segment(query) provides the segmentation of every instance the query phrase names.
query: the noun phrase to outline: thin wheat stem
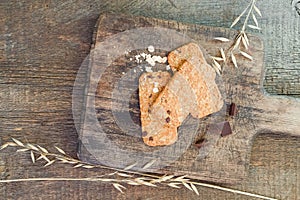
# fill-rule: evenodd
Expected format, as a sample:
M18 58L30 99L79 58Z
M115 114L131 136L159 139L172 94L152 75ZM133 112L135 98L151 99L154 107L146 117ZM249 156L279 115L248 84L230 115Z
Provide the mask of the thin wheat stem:
M261 195L251 193L238 190L227 188L215 185L203 183L197 182L188 182L190 183L204 187L215 189L219 190L233 193L237 194L241 194L242 195L254 197L262 199L271 200L277 200L274 198L268 197Z
M171 187L175 187L174 186L178 188L178 184L181 184L188 188L193 190L198 196L199 193L195 185L208 188L216 189L224 191L258 198L262 199L273 200L274 198L267 197L260 195L242 191L223 187L215 185L198 182L186 179L186 175L182 176L166 175L156 175L145 173L138 172L127 169L121 169L100 165L95 165L88 163L83 162L73 158L69 156L62 150L56 147L61 154L50 153L44 148L38 145L26 144L25 145L20 141L13 138L13 142L9 142L1 146L1 150L9 146L15 146L22 147L22 149L26 149L30 150L32 157L34 163L36 157L32 154L39 154L41 158L42 158L48 162L45 166L52 164L56 160L61 161L65 163L71 164L75 164L75 166L82 167L100 168L103 169L114 170L115 172L109 174L105 174L97 177L91 178L67 178L63 177L51 178L37 178L15 179L0 180L0 183L26 182L31 181L97 181L111 183L118 190L123 193L122 189L126 188L121 184L138 185L144 185L153 187L157 187L156 183L157 184L164 185ZM110 177L114 175L118 175L118 178L105 178L106 176ZM126 178L121 179L122 176ZM130 175L136 175L134 177ZM119 173L123 172L124 174Z
M0 183L5 183L22 182L26 182L43 181L92 181L108 181L121 182L121 181L116 179L112 179L94 178L66 178L60 177L62 178L34 178L18 179L14 179L0 180Z
M143 173L135 171L121 169L107 166L101 165L92 165L94 168L98 168L112 170L119 172L121 172L138 175L147 177L151 178L155 178L157 179L161 178L160 176L146 173ZM78 164L89 165L91 165L90 163L87 163L73 158L67 155L62 155L51 153L44 153L45 156L50 156L54 157L59 160L62 159L75 162ZM40 154L42 152L36 151L33 152Z
M252 3L248 5L251 5L250 9L246 16L243 26L241 30L241 34L242 33L245 31L248 20L253 10L254 6L256 2L256 0L252 0Z
M114 183L112 182L119 183L123 183L127 181L125 180L112 179L96 178L66 178L62 177L60 178L34 178L18 179L0 180L0 183L5 183L24 182L44 181L80 181L97 182L95 181L109 182ZM184 181L187 183L196 185L208 188L216 189L219 190L233 193L242 195L254 197L267 200L277 200L274 198L268 197L261 195L251 193L233 189L228 188L214 185L210 184L196 182L190 181ZM174 180L172 179L171 179L167 182L171 182Z

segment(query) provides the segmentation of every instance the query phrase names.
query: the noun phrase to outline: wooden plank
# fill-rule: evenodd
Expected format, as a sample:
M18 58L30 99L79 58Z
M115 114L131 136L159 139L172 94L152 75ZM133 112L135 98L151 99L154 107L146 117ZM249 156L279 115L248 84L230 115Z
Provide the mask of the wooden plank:
M212 39L217 36L222 36L233 39L235 32L220 28L182 24L177 22L146 18L115 15L102 15L100 19L94 43L94 50L96 54L91 55L91 62L89 69L91 74L87 81L86 106L83 115L83 123L80 137L81 145L79 154L81 159L85 161L123 168L133 163L138 162L136 170L141 170L146 163L156 159L158 163L146 171L165 173L187 174L195 178L219 182L231 183L246 177L252 138L259 130L267 128L271 131L285 130L289 134L300 135L296 127L299 121L299 103L294 100L271 98L264 96L262 92L263 50L262 42L257 37L250 37L252 45L250 50L254 58L252 63L239 56L238 60L240 68L236 70L231 66L227 66L223 76L223 83L225 88L226 104L233 102L238 105L238 116L230 120L234 128L235 135L220 139L206 151L211 151L205 158L200 159L203 149L196 151L192 144L205 128L209 120L201 122L197 134L187 136L193 130L192 126L186 129L180 134L186 137L179 139L178 144L170 148L163 148L165 153L160 153L158 148L153 152L143 144L140 138L140 130L135 128L135 124L130 124L130 120L124 123L128 125L125 131L116 116L129 112L138 122L138 107L137 94L127 86L122 88L121 96L113 96L115 84L120 82L123 73L129 73L135 66L134 62L127 61L131 55L122 57L127 48L131 48L130 44L142 40L137 32L126 32L126 30L139 30L144 37L145 32L137 28L145 27L160 27L169 29L168 34L173 36L170 29L174 29L189 37L201 45L206 55L216 55L220 44ZM117 60L106 61L106 53L113 58L115 51ZM284 104L287 109L276 113L271 110L279 108ZM187 37L178 41L176 48L187 42ZM147 39L141 43L145 48L152 43ZM128 94L133 95L129 102L121 102L127 98ZM130 34L136 34L135 41L130 40ZM118 39L119 46L115 47L113 39ZM276 126L272 123L275 118L281 126ZM132 85L136 84L136 77L130 80ZM221 44L224 49L228 48L230 44ZM168 40L159 33L163 42ZM149 34L156 34L148 28ZM186 123L190 126L197 122ZM225 119L225 113L219 120ZM130 76L138 76L138 74L131 74ZM127 103L133 106L129 109ZM265 121L269 122L269 126L266 125ZM119 104L113 104L116 100ZM162 166L167 163L168 167ZM109 48L116 48L116 51ZM119 37L117 33L122 33ZM126 115L123 115L125 121Z
M57 145L76 158L76 144L77 134L73 122L71 101L72 89L77 71L89 50L93 27L100 13L108 10L117 13L130 13L152 17L175 20L221 27L229 27L231 22L242 10L246 5L247 1L218 0L206 1L193 0L181 1L172 0L177 7L173 7L166 0L150 1L139 0L85 1L11 1L1 2L0 11L0 77L1 88L0 93L1 98L0 113L0 134L2 143L13 137L33 143L37 143L53 150L53 145ZM258 5L263 13L263 19L259 20L262 26L262 33L257 33L265 42L265 55L266 75L269 81L264 85L271 93L286 94L299 94L299 81L297 71L299 64L299 41L298 37L299 17L290 6L290 1L272 0L258 1ZM185 189L181 189L137 187L129 187L125 194L121 194L109 184L98 183L89 183L82 181L70 182L48 181L46 182L31 182L7 184L0 184L0 196L4 199L182 199L255 199L247 197L205 188L199 187L200 197ZM299 172L300 160L296 158L299 141L295 138L285 134L268 135L263 134L252 142L254 146L250 164L249 178L230 187L247 191L268 195L282 199L299 199ZM85 170L73 169L71 166L56 164L49 168L43 168L41 163L32 164L28 154L14 153L14 147L0 152L0 179L24 178L33 177L94 177L111 171L99 170ZM259 167L258 162L264 164Z
M247 187L249 191L255 191L258 193L264 194L275 197L279 199L299 199L299 184L300 176L299 178L300 164L300 137L280 132L270 132L266 130L261 130L255 137L253 140L252 152L250 161L249 174L248 179L240 184L240 188Z

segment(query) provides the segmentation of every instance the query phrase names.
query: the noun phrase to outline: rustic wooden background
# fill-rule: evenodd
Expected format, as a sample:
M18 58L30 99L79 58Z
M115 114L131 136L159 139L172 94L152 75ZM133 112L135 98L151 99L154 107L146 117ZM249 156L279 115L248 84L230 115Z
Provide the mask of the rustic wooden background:
M124 13L169 19L192 23L223 27L229 27L232 21L243 9L249 1L231 0L218 1L214 0L162 0L152 1L140 0L84 1L80 0L56 1L21 1L0 1L0 141L6 141L12 137L49 147L56 145L63 148L72 156L76 156L77 142L77 136L72 117L72 90L75 78L80 65L89 52L94 26L99 15L104 12ZM287 94L300 97L300 17L292 7L290 1L272 0L258 1L258 6L263 14L263 18L259 20L262 28L262 32L252 32L264 39L265 49L265 65L266 69L265 86L267 92L280 95ZM279 133L262 132L256 137L253 143L249 177L240 183L231 187L283 199L300 199L300 177L299 138ZM0 196L4 199L249 199L251 198L199 187L200 198L186 189L179 190L164 188L132 187L127 189L124 195L118 192L110 185L86 182L35 182L0 184ZM0 152L0 179L6 179L36 177L85 177L96 176L100 171L75 170L65 165L56 164L44 169L39 163L32 164L28 155L21 153L15 153L13 148Z

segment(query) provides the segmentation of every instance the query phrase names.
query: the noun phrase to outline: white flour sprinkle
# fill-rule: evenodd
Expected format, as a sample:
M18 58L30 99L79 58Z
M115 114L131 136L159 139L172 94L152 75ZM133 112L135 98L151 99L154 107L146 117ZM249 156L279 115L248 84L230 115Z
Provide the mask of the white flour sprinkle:
M152 53L153 51L154 53L155 49L151 44L149 47L148 45L148 51Z
M145 60L147 54L145 54L144 52L140 54Z
M139 63L142 61L139 59L141 56L142 55L135 55L136 62Z
M152 57L148 57L147 59L146 57L146 62L148 62L148 64L152 65L150 66L155 66L155 61Z
M162 59L162 63L166 63L167 61L167 57L163 57Z
M167 61L167 57L163 57L155 55L148 54L144 52L137 55L135 55L135 62L138 63L143 63L141 62L145 61L150 65L153 67L154 67L156 63L166 63ZM152 53L156 50L155 49L151 44L148 48L148 51ZM151 71L153 70L148 68L148 70L146 68L146 71ZM134 60L132 59L134 58L130 58L130 61Z
M148 72L153 72L152 67L145 67L145 71Z
M155 93L159 92L158 88L154 87L156 88L153 88L153 93Z
M150 54L146 54L145 58L146 56L146 59L151 59L152 55Z

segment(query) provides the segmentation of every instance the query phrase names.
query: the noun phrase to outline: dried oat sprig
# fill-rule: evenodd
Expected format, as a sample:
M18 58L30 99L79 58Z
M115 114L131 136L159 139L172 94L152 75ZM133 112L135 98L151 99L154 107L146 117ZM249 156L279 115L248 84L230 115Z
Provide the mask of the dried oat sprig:
M235 19L230 28L234 27L241 19L241 17L245 15L246 11L247 13L246 17L243 23L242 29L241 29L234 42L233 47L229 50L230 54L231 60L235 67L238 67L235 57L236 54L240 54L246 58L253 61L253 57L248 53L242 50L241 45L242 44L245 50L248 50L248 48L250 44L248 37L245 31L246 31L246 27L257 30L262 30L259 26L258 21L256 15L258 15L262 17L261 11L259 9L256 5L257 0L252 0L248 5L244 11ZM249 22L250 17L252 18L252 22L254 22L254 24L248 24Z
M236 55L240 54L242 56L250 60L253 60L253 57L247 52L249 48L250 44L250 42L246 32L246 27L257 30L261 30L257 19L257 15L261 17L262 17L261 11L260 11L256 5L257 0L251 0L249 4L247 6L242 12L233 22L230 27L231 28L235 26L238 22L240 22L243 16L246 15L246 16L241 29L238 34L235 38L233 42L233 44L229 49L225 51L222 49L220 49L220 57L211 57L212 59L212 65L218 74L222 74L221 73L223 69L223 64L226 64L226 61L231 60L231 61L236 68L238 68L237 59L236 60ZM226 38L222 37L216 37L213 39L223 42L229 42L230 40ZM252 24L249 24L250 18L252 19Z
M217 72L220 76L223 69L221 65L222 63L226 63L226 56L224 51L223 48L220 48L220 57L211 56L212 61L213 61L212 65L216 72Z
M88 169L97 168L112 170L116 171L115 172L108 175L120 175L122 172L125 173L138 175L145 176L152 178L158 178L160 177L149 174L132 171L131 170L137 163L130 165L123 169L114 168L102 165L96 165L84 162L74 158L68 155L60 148L56 146L55 147L58 152L59 153L52 153L50 152L45 148L39 145L29 143L25 144L18 140L14 138L12 138L12 142L8 142L4 144L0 147L0 151L10 146L13 147L18 147L20 148L16 151L19 152L23 152L27 151L30 152L30 156L33 163L37 161L42 160L46 161L45 167L51 165L55 162L59 162L61 163L73 165L73 168L84 168ZM157 160L152 160L143 167L145 169L150 167Z
M126 188L125 185L131 185L136 186L143 185L151 187L168 186L166 187L179 188L184 187L192 191L199 196L199 192L197 186L220 190L237 194L244 195L269 200L276 200L273 198L251 193L210 184L203 183L189 179L186 174L182 176L168 175L156 175L138 172L130 170L138 164L136 163L132 164L122 169L115 168L102 165L96 165L83 162L67 155L65 151L60 148L55 146L58 153L51 153L45 148L39 145L27 143L26 144L12 137L12 142L7 142L0 147L0 151L10 146L19 148L16 152L30 152L30 156L33 163L41 159L47 162L44 167L51 166L54 162L60 162L70 164L75 168L87 168L85 169L98 168L111 170L114 172L91 178L43 178L10 179L8 180L0 180L0 183L25 182L34 181L97 181L112 184L112 186L120 192L123 193ZM153 160L144 165L143 169L147 169L157 161Z

